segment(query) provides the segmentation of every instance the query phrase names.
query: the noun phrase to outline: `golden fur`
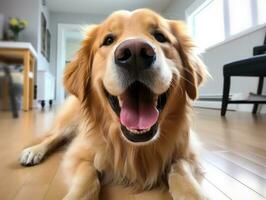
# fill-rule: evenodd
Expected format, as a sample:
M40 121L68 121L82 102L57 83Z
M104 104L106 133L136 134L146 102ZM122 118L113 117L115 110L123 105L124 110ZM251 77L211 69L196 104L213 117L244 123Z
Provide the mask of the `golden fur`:
M198 87L205 78L207 73L203 64L197 56L193 53L194 45L187 33L184 24L179 21L167 20L149 10L141 9L129 14L125 12L116 12L100 24L89 27L83 43L74 60L67 66L64 76L64 84L69 93L74 95L69 97L51 131L53 135L47 138L41 143L25 150L24 154L30 151L37 153L41 148L42 156L63 139L67 137L75 131L77 135L66 153L64 160L64 165L70 185L70 190L65 199L98 199L101 185L109 183L132 186L139 191L148 190L155 187L169 188L170 193L174 199L205 199L200 187L202 175L197 159L190 147L190 129L191 103L197 96ZM119 36L117 42L118 43L129 37L140 36L153 43L173 65L170 66L173 78L168 89L169 95L166 105L159 117L160 134L156 140L144 145L137 145L127 142L121 135L119 120L109 105L103 88L106 88L115 94L118 90L115 82L110 77L114 76L107 67L110 61L110 56L113 51L113 47L100 48L104 36L111 31L115 31ZM147 31L148 27L160 28L167 36L170 41L169 44L160 44L153 39ZM99 179L97 172L101 174Z

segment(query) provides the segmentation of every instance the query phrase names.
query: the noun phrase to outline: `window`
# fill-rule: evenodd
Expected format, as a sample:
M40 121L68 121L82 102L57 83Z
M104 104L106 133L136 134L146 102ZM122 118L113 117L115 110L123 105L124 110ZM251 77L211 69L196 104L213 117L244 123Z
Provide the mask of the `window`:
M222 4L222 0L215 0L211 2L205 7L197 13L195 14L194 18L195 32L194 36L196 40L197 40L200 47L205 48L212 45L222 41L224 40L224 32L223 15ZM212 18L208 17L212 15ZM215 18L215 20L212 19ZM212 27L211 29L209 28Z
M261 24L266 23L266 0L258 0L257 2L258 18L258 23Z
M229 9L230 27L230 35L232 35L240 32L250 27L251 27L252 23L251 8L251 1L249 0L229 0Z
M205 49L210 47L214 45L251 28L259 25L266 24L266 0L196 0L186 11L188 24L190 25L192 35L196 41L199 47Z

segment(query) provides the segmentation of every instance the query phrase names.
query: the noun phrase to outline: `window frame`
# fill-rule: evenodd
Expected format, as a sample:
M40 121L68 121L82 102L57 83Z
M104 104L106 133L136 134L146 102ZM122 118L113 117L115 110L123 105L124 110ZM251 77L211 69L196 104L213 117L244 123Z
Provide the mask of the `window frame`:
M266 22L259 24L259 19L257 5L257 0L248 0L250 1L251 9L251 23L252 23L251 27L239 32L235 34L231 34L230 27L230 17L229 4L229 0L223 0L223 5L224 25L224 33L225 39L222 41L215 44L211 45L204 49L204 51L206 51L234 40L244 36L258 30L266 27ZM193 27L195 27L193 23L194 23L193 16L194 16L203 9L210 4L210 3L215 0L196 0L187 8L185 12L186 18L187 23L189 27L190 33L193 37L194 33Z

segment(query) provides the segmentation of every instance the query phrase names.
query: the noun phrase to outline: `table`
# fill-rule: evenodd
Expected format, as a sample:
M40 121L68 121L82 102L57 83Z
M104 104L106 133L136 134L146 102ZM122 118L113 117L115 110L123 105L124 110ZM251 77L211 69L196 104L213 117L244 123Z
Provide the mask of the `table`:
M34 84L36 76L35 75L35 67L37 58L37 54L31 43L23 42L0 41L0 61L9 64L23 64L23 93L22 108L24 111L28 111L32 108L33 104L34 92Z

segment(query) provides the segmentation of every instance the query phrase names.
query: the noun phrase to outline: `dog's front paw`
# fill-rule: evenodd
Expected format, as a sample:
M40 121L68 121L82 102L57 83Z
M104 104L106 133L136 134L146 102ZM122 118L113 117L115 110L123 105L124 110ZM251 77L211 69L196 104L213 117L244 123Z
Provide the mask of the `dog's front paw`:
M98 196L84 195L86 196L75 194L77 193L70 192L62 199L65 200L98 200Z
M65 200L80 200L80 198L79 198L75 195L71 194L73 193L69 193L62 199Z
M173 174L175 175L170 175L169 180L170 188L169 186L169 191L174 200L208 200L203 190L199 184L194 180L189 178L189 177L177 175L178 174Z
M173 200L209 200L205 194L201 191L191 190L184 190L182 191L172 191L170 192L173 198Z
M196 195L192 194L194 195L188 194L184 195L176 196L172 196L173 198L173 200L209 200L207 197L199 195Z
M46 152L46 151L43 147L39 145L35 145L35 146L30 147L23 150L20 157L20 161L21 165L28 166L32 166L40 163L42 160Z

